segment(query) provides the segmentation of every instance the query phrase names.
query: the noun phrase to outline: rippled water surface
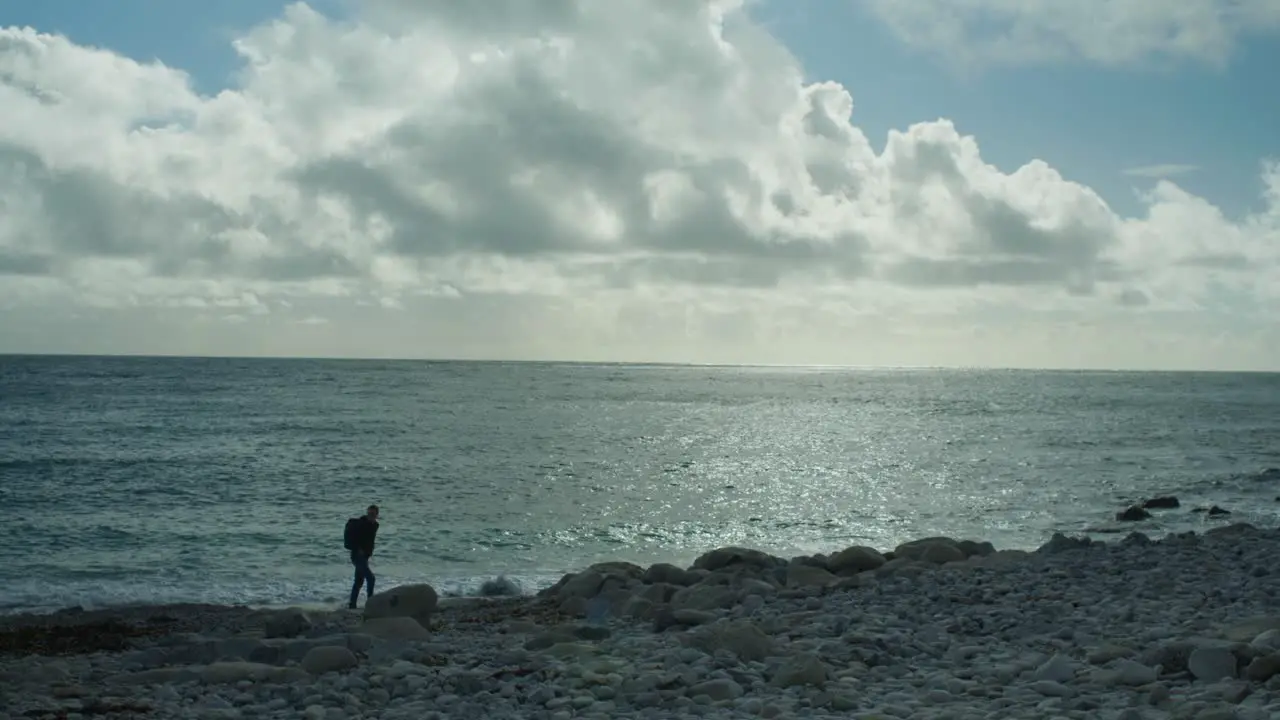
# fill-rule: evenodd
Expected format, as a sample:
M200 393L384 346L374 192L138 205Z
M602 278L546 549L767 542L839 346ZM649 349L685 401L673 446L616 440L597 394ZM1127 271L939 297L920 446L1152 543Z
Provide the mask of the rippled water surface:
M1111 517L1130 500L1175 493L1185 504L1137 527L1153 534L1206 525L1195 505L1217 504L1236 513L1229 519L1275 524L1280 508L1280 432L1280 375L664 367L600 365L277 360L0 357L0 539L10 551L0 567L0 609L146 600L273 602L329 600L348 588L349 569L340 537L344 519L374 501L384 509L375 569L383 586L421 579L464 591L479 579L505 572L532 586L597 559L686 561L715 545L745 544L784 554L825 551L857 543L885 547L922 535L943 534L988 539L1000 547L1035 547L1056 530L1105 532L1119 529Z

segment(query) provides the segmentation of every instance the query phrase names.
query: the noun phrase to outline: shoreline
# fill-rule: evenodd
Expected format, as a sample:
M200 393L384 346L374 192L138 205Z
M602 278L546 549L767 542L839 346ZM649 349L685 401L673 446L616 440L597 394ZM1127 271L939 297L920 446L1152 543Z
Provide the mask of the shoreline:
M565 574L579 572L593 565L615 562L661 564L673 564L672 560L604 558L566 570L544 570L472 575L467 576L471 593L459 592L455 577L443 577L443 587L436 584L438 578L405 581L383 580L378 587L382 592L404 584L431 583L440 593L441 602L462 602L499 597L533 597L544 591ZM164 601L135 600L87 605L11 607L0 609L0 628L15 617L58 616L81 613L127 613L145 608L200 606L215 608L242 608L267 611L295 608L315 612L345 609L345 600L340 597L325 600L224 602L193 598ZM1111 523L1070 530L1054 531L1052 537L1063 535L1075 538L1086 538L1096 544L1122 542L1125 537L1135 534L1163 538L1192 534L1207 534L1237 525L1248 524L1265 530L1280 529L1280 516L1264 519L1272 522L1259 523L1256 517L1233 519L1232 513L1205 514L1209 509L1218 510L1216 505L1192 508L1190 512L1203 520L1197 527L1153 525L1121 519L1119 512ZM1036 544L1027 542L1018 547L1000 548L1003 553L1038 553L1046 543ZM491 583L506 584L506 588L493 595L484 594L481 588ZM1128 505L1130 511L1147 506L1151 501L1137 500ZM776 551L753 548L753 551L789 558L814 556L776 555ZM1157 519L1162 513L1165 506L1155 505ZM1268 468L1267 472L1280 478L1280 470ZM684 553L691 563L698 553ZM891 556L893 550L879 549L880 554ZM1139 520L1153 519L1148 515ZM535 577L539 582L528 582Z
M1058 535L1035 551L999 550L982 541L922 537L886 552L856 545L825 555L780 558L747 548L715 548L689 566L596 563L533 595L490 598L440 598L416 585L382 591L363 610L201 605L164 605L0 617L0 703L14 717L117 716L171 718L532 718L803 717L884 718L1185 718L1270 720L1280 713L1280 530L1239 523L1152 539L1136 532L1112 543Z
M139 601L90 607L68 606L55 609L22 609L0 613L0 632L15 626L48 624L51 620L57 624L74 625L114 619L127 621L174 614L183 615L203 613L241 615L295 611L320 615L360 613L348 609L344 600L284 603L225 603L194 601L155 602ZM881 556L890 569L895 568L896 553L904 547L941 540L965 545L967 562L992 558L1017 561L1069 549L1106 548L1130 543L1157 544L1189 538L1210 538L1242 532L1280 533L1280 525L1260 527L1249 522L1224 522L1200 531L1176 531L1153 537L1144 532L1141 525L1120 526L1102 531L1090 530L1070 535L1056 531L1050 540L1034 548L996 548L991 542L980 540L957 540L944 536L929 536L906 541L891 550L861 545L848 546L871 551ZM624 566L644 568L630 560L603 560L561 573L558 580L535 588L525 588L513 583L497 594L438 594L437 606L441 609L465 609L538 600L559 589L567 579L599 567ZM759 558L770 558L778 564L823 567L827 559L842 551L809 555L781 556L753 547L733 545L706 550L687 566L661 561L648 565L689 571L696 570L698 559L714 553L733 552ZM380 595L402 586L431 585L431 583L412 581L378 587ZM487 582L508 583L507 575L498 574ZM361 603L368 599L362 594Z

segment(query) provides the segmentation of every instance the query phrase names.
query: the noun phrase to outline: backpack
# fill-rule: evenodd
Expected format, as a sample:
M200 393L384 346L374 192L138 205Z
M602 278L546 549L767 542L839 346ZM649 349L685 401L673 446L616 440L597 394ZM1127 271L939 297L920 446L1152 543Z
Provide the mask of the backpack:
M348 550L355 550L357 528L361 518L354 517L349 519L346 523L344 531L344 548Z

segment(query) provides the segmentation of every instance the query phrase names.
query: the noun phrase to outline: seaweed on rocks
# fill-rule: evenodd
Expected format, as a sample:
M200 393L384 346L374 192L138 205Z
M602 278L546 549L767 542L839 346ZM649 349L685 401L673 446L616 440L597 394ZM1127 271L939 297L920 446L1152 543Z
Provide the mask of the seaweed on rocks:
M168 630L164 625L136 625L112 619L92 623L67 625L53 623L40 625L27 625L0 631L0 654L53 656L83 654L98 652L119 652L130 648L137 639L167 634Z
M184 632L208 631L222 625L237 623L252 612L248 607L185 604L165 606L140 606L87 611L79 608L70 608L47 614L26 614L0 617L0 655L26 655L61 656L123 651L135 647L139 642Z

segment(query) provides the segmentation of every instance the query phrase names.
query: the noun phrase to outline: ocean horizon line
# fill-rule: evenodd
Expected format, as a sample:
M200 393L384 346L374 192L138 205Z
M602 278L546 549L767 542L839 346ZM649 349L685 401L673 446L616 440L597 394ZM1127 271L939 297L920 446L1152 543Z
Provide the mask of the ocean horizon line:
M227 360L238 361L386 363L432 365L460 364L475 365L595 366L602 367L672 369L753 369L831 371L920 372L994 372L1083 374L1252 375L1280 375L1280 370L1251 369L1069 366L969 365L905 365L818 363L714 362L702 362L671 360L619 360L548 358L508 358L473 356L284 355L144 353L25 352L0 350L0 358L45 359L158 360Z

